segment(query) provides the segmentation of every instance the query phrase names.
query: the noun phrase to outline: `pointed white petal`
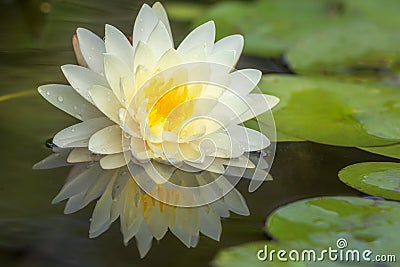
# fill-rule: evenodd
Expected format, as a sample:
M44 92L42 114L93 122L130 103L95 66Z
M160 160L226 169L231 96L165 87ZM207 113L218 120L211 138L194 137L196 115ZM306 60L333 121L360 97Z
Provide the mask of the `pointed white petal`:
M105 29L105 45L107 54L112 54L119 58L122 62L123 60L130 69L133 65L133 48L129 41L123 33L113 26L106 24Z
M67 161L70 163L75 163L88 162L95 161L99 159L98 155L96 155L91 152L86 148L88 147L80 147L72 149L72 150L68 156ZM89 140L88 138L87 141Z
M136 49L136 47L139 41L147 42L148 39L151 33L156 26L159 20L157 16L151 7L146 4L144 4L140 10L136 18L133 30L132 39L133 37L133 48Z
M229 134L230 137L238 141L245 152L256 151L266 148L270 145L270 141L269 140L266 136L259 132L255 130L251 129L238 125L231 125L227 130Z
M157 2L153 4L152 8L154 12L157 16L160 21L164 24L170 36L170 39L173 40L169 20L166 12L164 8L160 2Z
M209 21L201 25L192 31L182 42L179 46L177 50L181 55L195 47L199 45L200 44L206 52L206 54L209 54L212 50L213 44L214 46L215 36L215 25L213 21Z
M80 120L86 120L95 118L102 117L101 112L93 105L87 101L72 88L71 86L54 84L49 84L47 85L43 85L38 88L39 93L49 102L53 105L76 118Z
M53 139L53 143L60 147L87 147L89 139L92 135L100 130L113 124L108 118L103 117L99 118L91 119L71 126L67 128L62 130L55 135Z
M123 104L127 105L135 93L135 89L134 78L131 71L130 67L124 62L117 57L111 54L104 54L104 61L105 75L109 84L115 95L119 100Z
M231 35L224 38L216 42L213 48L213 52L211 53L215 54L218 53L222 51L228 51L232 50L235 51L234 64L233 62L234 66L237 62L242 52L244 43L244 39L242 35L236 34L238 35Z
M81 52L90 69L100 74L104 73L103 62L103 53L105 53L105 48L104 41L99 37L95 34L88 30L83 28L78 28L77 33L80 49Z
M153 54L156 61L167 51L172 48L173 48L173 42L164 24L160 21L159 21L157 25L154 29L152 33L151 33L147 42L147 43Z
M61 67L61 68L66 78L73 88L84 98L90 102L92 101L88 92L89 88L95 85L108 86L107 82L104 77L99 74L88 69L80 66L68 64Z
M236 64L235 60L236 54L236 52L232 50L227 50L229 51L222 51L215 53L214 53L209 56L208 57L208 61L227 66L231 68ZM229 70L229 68L226 69Z
M113 91L108 88L100 86L94 86L88 90L94 103L103 114L116 123L119 123L119 119L118 115L119 111L122 106L120 102L116 97L113 92Z
M126 165L126 161L124 155L124 153L117 153L119 154L114 154L108 155L102 158L101 157L100 164L103 169L114 169L119 168Z
M249 93L256 87L260 80L262 76L262 72L256 69L243 69L241 70L235 71L230 74L230 77L231 81L229 85L229 89L242 96L244 96Z
M154 68L155 63L155 59L152 51L150 47L145 43L141 41L139 41L136 48L134 56L133 67L134 72L136 72L137 68L141 65L145 67L146 69L153 70Z
M122 146L122 131L120 127L116 125L114 125L105 128L97 132L90 137L89 144L89 150L94 153L101 154L110 154L119 153L123 151Z

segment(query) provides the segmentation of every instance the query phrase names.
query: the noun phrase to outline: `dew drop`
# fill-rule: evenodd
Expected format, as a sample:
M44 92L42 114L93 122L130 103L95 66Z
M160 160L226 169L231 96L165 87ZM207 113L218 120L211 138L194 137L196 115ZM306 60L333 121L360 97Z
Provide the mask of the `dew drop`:
M76 117L80 120L82 120L82 115L81 114L77 114Z
M140 17L139 22L142 22L144 20L141 18Z
M76 110L79 108L77 106L73 106L73 109Z
M46 95L50 96L48 95L50 95L50 92L48 91L46 91Z
M96 49L93 47L91 47L91 50L94 51Z
M57 98L60 103L61 101L61 104L64 100L65 99L61 96L57 96L59 97Z
M71 132L75 132L75 128L71 128Z

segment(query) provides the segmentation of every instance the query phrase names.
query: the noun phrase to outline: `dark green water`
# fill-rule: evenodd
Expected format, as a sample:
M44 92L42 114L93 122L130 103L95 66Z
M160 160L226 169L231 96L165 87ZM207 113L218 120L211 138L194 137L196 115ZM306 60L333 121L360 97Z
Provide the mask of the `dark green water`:
M219 249L252 241L269 238L262 231L265 219L270 212L283 204L307 197L322 195L360 195L355 191L342 184L337 178L337 172L343 167L358 162L372 160L385 161L386 158L374 155L355 149L326 146L310 143L278 143L276 159L271 171L275 180L264 184L261 188L252 194L246 193L247 181L241 181L239 188L248 202L251 216L247 217L234 216L224 221L221 242L216 242L202 236L196 249L188 249L170 233L158 243L154 242L153 247L145 259L140 260L134 242L127 247L123 246L118 224L114 224L112 228L99 238L92 240L88 239L89 220L93 205L75 214L63 215L63 204L51 205L50 201L61 187L68 172L67 168L44 171L31 171L32 165L50 153L43 143L61 129L76 122L72 118L50 105L36 93L37 85L48 83L66 83L59 68L63 64L75 62L71 44L71 37L77 27L87 27L102 36L104 23L113 24L126 33L130 34L134 18L142 2L136 1L101 1L55 0L45 4L38 0L26 1L1 0L0 5L0 82L0 131L1 161L0 190L0 266L188 266L207 266ZM256 67L266 70L276 68L268 61L245 58L240 63L240 67ZM181 23L172 23L175 38L179 41L189 30L189 26ZM21 93L20 97L13 93Z

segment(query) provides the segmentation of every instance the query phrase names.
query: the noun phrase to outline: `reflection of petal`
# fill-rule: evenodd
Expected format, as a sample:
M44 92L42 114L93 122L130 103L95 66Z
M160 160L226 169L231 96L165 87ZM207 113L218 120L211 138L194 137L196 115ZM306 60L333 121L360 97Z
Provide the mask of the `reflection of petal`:
M71 197L87 190L89 187L100 174L101 173L101 169L98 164L94 164L96 165L90 166L90 165L77 175L68 181L63 187L58 194L52 201L53 204L61 201Z
M69 149L63 149L59 152L57 152L50 155L44 159L34 165L32 168L36 170L43 169L49 169L61 167L71 165L67 162L67 158L71 150Z

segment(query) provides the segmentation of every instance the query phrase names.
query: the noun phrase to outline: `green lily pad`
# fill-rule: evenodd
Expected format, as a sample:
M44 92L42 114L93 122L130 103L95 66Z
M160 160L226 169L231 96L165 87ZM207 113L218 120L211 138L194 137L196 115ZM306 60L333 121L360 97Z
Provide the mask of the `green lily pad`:
M400 159L400 144L395 144L393 145L384 146L372 147L359 147L360 149L373 153L389 157Z
M348 166L339 172L339 177L341 181L354 188L368 194L389 199L400 200L400 163L382 162L365 162Z
M219 38L235 33L240 33L244 35L246 39L245 53L263 56L276 56L282 54L287 48L298 40L310 34L326 27L335 26L343 26L349 21L354 19L355 14L351 15L345 12L341 12L340 7L341 1L326 1L314 0L302 1L280 0L271 0L269 1L257 1L250 4L243 2L222 2L212 7L208 13L195 23L195 26L209 20L214 20L218 29L217 34Z
M264 93L277 96L281 100L277 107L273 110L277 131L302 139L325 144L344 146L379 146L397 143L399 139L391 139L398 133L390 131L397 127L389 127L384 120L375 120L359 119L367 114L378 113L382 116L391 115L394 121L396 111L399 118L400 112L392 108L400 104L400 91L395 89L373 86L359 85L351 83L340 82L328 79L303 77L287 75L266 75L259 86ZM384 136L375 132L384 129Z
M389 67L395 63L400 57L400 37L395 30L378 27L372 23L363 21L348 24L346 27L336 27L325 30L317 34L310 35L291 46L286 55L287 59L294 70L299 73L329 73L346 72L353 68L362 67L374 68L385 67Z
M366 131L371 134L380 137L388 139L400 139L400 105L399 107L395 107L387 111L383 112L376 112L364 113L355 115L359 121L363 124Z
M318 198L308 199L289 204L273 212L266 221L266 228L269 233L280 242L290 242L298 245L304 248L321 248L326 249L329 247L336 249L340 248L336 242L341 238L345 239L347 243L346 249L356 249L362 252L367 249L371 250L373 255L380 254L391 254L396 255L400 250L400 245L396 234L400 229L400 203L388 201L366 199L355 197L322 197Z

